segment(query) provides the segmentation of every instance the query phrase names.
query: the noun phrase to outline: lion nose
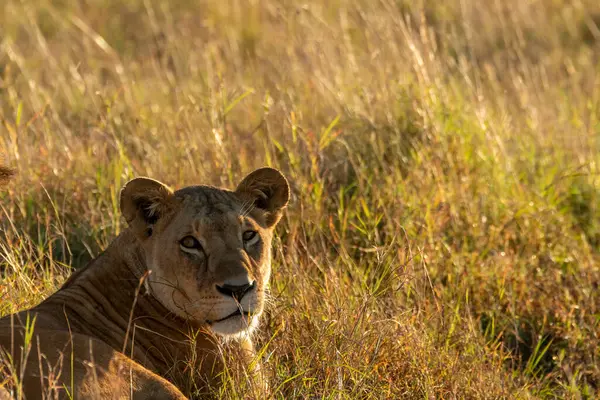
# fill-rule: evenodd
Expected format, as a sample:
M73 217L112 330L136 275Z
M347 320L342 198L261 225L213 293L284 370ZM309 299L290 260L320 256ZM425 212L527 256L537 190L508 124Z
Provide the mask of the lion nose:
M224 295L233 297L239 303L244 296L244 295L254 289L255 285L255 281L251 281L242 285L229 285L231 284L216 285L217 290Z

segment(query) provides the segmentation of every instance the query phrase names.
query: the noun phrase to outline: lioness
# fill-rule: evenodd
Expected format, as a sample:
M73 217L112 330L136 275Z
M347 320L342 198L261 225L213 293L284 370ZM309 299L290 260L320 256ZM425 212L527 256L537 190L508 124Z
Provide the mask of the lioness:
M135 178L121 189L120 208L128 226L101 255L73 274L57 292L32 309L4 317L0 321L0 352L4 362L0 369L0 397L53 398L88 398L183 399L189 396L202 396L221 380L223 342L231 351L238 350L246 364L255 356L249 334L255 328L262 311L271 268L270 250L273 232L289 200L289 186L283 175L273 168L262 168L251 173L232 191L206 186L190 186L174 192L162 183L148 178Z

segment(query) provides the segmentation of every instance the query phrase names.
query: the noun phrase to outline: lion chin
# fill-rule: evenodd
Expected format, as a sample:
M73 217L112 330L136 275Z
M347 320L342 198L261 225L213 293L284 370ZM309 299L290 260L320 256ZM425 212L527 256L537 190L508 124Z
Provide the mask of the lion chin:
M229 340L232 340L244 338L249 338L255 330L259 322L259 315L253 314L255 315L236 315L217 322L209 322L212 331L219 335L223 336Z

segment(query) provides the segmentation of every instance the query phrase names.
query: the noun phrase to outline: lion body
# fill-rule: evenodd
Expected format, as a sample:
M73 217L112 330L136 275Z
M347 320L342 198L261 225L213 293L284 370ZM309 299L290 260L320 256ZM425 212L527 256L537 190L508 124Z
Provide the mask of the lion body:
M273 206L264 202L264 194L276 196L278 188L256 186L252 179L243 181L236 192L206 187L190 187L174 193L155 181L141 179L123 188L121 208L130 227L120 234L105 251L84 268L75 272L59 290L34 308L0 319L0 344L5 365L0 368L0 398L8 395L30 399L44 398L159 399L182 399L192 396L202 397L220 384L221 374L225 366L222 354L224 348L237 354L240 365L250 365L254 356L250 334L262 312L265 292L270 273L270 253L271 233L289 196L283 176L283 200ZM254 197L257 189L261 199L256 207Z
M127 230L109 246L104 253L83 269L75 272L60 290L34 308L0 320L0 343L5 348L13 348L13 360L19 360L15 370L22 368L23 350L23 336L28 324L33 325L32 346L24 364L27 380L23 385L26 398L37 398L38 386L41 391L39 375L48 375L52 369L61 374L58 378L47 377L45 386L57 385L65 387L64 396L68 391L87 398L95 392L89 387L98 386L99 398L122 398L121 391L130 390L126 380L130 374L135 382L133 392L137 398L150 398L148 391L155 392L157 382L177 382L179 387L185 387L185 365L194 352L205 355L207 364L214 364L217 345L208 333L196 337L194 344L191 339L196 331L202 328L175 316L153 297L146 294L144 285L139 285L143 272L143 265L135 253L136 240ZM38 341L44 355L41 374L37 352ZM176 393L174 385L165 385L166 393ZM156 398L185 398L180 392L178 397L152 395ZM75 388L68 388L73 381ZM176 366L184 367L176 371Z

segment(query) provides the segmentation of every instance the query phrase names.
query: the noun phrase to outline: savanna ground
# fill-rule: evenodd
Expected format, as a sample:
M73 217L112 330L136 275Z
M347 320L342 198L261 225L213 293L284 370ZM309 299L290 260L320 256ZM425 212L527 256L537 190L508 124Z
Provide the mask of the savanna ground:
M600 393L600 3L595 0L416 1L392 0L225 1L149 0L4 0L0 6L0 149L19 174L0 195L2 209L0 227L1 315L34 305L57 288L69 273L97 255L124 226L118 211L118 189L133 176L148 175L176 187L200 183L231 187L251 169L266 165L280 168L289 178L293 191L290 207L278 229L272 281L272 301L258 336L267 375L276 398L596 398ZM225 398L243 398L230 381Z

